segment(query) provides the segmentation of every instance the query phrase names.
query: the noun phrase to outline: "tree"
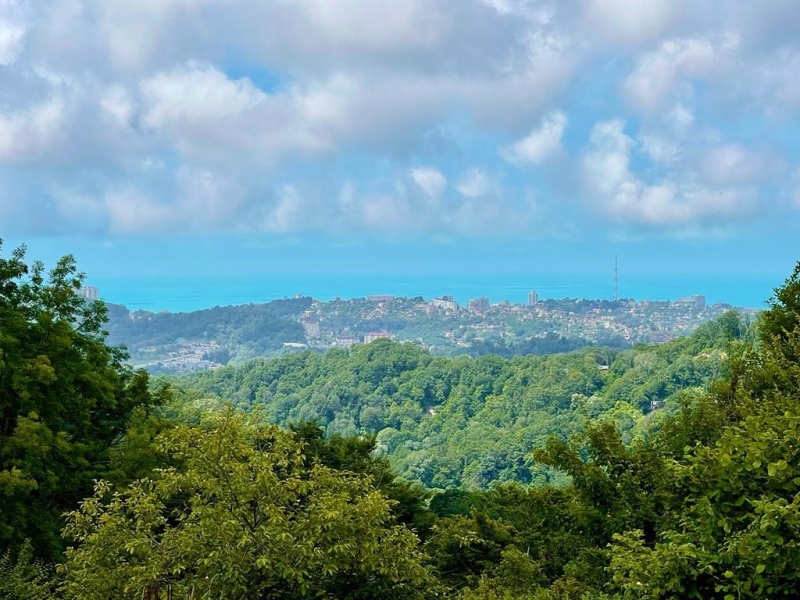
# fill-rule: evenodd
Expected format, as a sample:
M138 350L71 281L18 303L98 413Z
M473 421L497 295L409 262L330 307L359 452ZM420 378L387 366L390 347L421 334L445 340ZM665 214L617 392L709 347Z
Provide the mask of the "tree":
M800 262L798 262L789 278L780 287L776 288L772 297L769 302L770 309L763 314L759 322L759 331L761 339L766 343L777 338L783 342L791 332L795 331L800 323Z
M124 364L126 356L122 349L107 347L102 327L107 314L102 302L86 302L77 293L84 279L71 256L63 257L48 274L41 262L25 263L25 247L19 247L7 258L0 257L0 547L18 548L26 537L32 540L36 555L47 559L58 555L62 547L59 532L64 524L60 515L92 491L93 479L110 471L109 451L124 438L129 417L136 407L149 408L160 399L149 391L147 374L132 370Z
M643 530L648 541L653 541L665 508L673 499L669 487L664 485L668 473L663 459L649 443L637 442L630 447L625 446L615 428L610 423L589 426L584 433L575 437L567 443L551 437L544 449L536 450L534 454L537 461L560 469L571 475L576 496L585 506L586 514L592 516L587 521L585 529L587 537L590 533L599 548L610 542L613 534L634 528Z
M760 346L743 352L731 365L727 383L716 387L696 415L702 418L685 421L689 426L699 422L702 435L672 467L672 480L681 501L673 507L677 522L660 532L654 545L643 541L640 530L618 535L612 548L611 570L614 582L624 598L671 598L675 597L741 599L797 597L800 578L800 462L800 417L796 414L800 382L800 265L782 288L777 288L769 309L759 321ZM708 435L715 422L720 427L717 435ZM722 418L707 418L715 408Z
M769 414L763 412L728 427L713 447L700 446L692 450L685 465L678 466L674 481L684 500L676 507L682 514L676 527L663 531L655 545L644 544L639 531L617 536L612 555L613 580L623 591L625 598L776 598L797 597L800 574L800 469L800 417L790 412Z
M56 597L57 593L56 587L57 583L52 567L34 559L32 546L27 542L22 545L15 561L10 551L6 551L0 558L0 600L47 600Z
M423 538L427 536L436 517L426 506L429 493L418 485L399 479L395 474L386 458L373 453L376 448L376 436L362 437L352 436L346 437L336 434L325 437L323 429L317 426L315 422L304 422L290 427L291 431L305 444L304 453L309 457L332 469L371 476L375 485L392 503L392 512L399 522L406 525Z
M66 534L76 542L62 568L67 598L96 599L138 597L147 587L171 587L175 597L289 599L314 598L418 598L435 596L437 588L413 533L395 522L390 503L375 487L370 477L332 469L304 456L304 444L291 433L259 422L258 415L244 415L231 410L211 415L205 429L182 425L161 433L157 445L176 465L117 491L100 482L95 495L70 514Z

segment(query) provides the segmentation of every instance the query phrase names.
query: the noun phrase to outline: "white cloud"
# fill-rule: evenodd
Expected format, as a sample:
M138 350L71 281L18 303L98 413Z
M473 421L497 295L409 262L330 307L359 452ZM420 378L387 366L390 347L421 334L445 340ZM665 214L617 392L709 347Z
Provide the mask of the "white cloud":
M247 190L232 178L210 170L201 168L180 167L175 174L175 180L177 199L172 205L173 221L186 223L191 230L200 231L228 228L235 226Z
M299 228L304 229L303 224L303 199L297 187L290 184L279 186L276 194L276 198L273 204L267 207L262 227L266 232L288 232Z
M425 195L428 200L434 203L438 202L445 190L447 185L447 179L438 169L431 167L413 167L409 173L411 178Z
M132 125L134 117L136 113L136 106L129 92L123 86L112 86L102 92L100 99L100 105L116 124L127 127Z
M463 174L456 186L457 191L465 198L478 198L490 194L493 187L492 181L486 171L480 168L473 168Z
M120 234L125 235L150 232L172 231L176 214L172 207L153 198L131 186L123 186L108 190L103 200L103 207L108 218L109 229L112 234Z
M334 230L395 228L442 233L505 230L534 219L525 201L526 171L504 178L507 163L549 167L536 174L548 178L548 193L539 196L541 213L571 219L568 204L579 169L588 178L591 197L612 218L637 223L689 224L736 218L731 206L746 211L766 183L789 189L788 148L781 147L797 128L796 108L800 107L800 46L796 34L800 13L790 0L690 3L680 0L462 0L401 0L388 4L367 0L273 0L267 3L235 0L0 0L0 163L26 163L13 174L28 195L13 214L40 232L58 229L63 218L56 209L83 215L72 227L91 231ZM597 125L588 151L574 161L561 160L567 116L548 107L569 107L570 137L587 136L585 124L604 119L622 100L636 131ZM730 126L745 123L764 134L757 143L733 134ZM514 140L492 157L498 139ZM57 201L49 197L52 189L62 190Z
M515 143L500 150L500 154L505 160L518 165L530 164L539 165L561 151L561 141L567 122L567 115L560 111L553 111L544 117L539 128L532 131L529 135Z
M800 209L800 165L794 169L791 180L791 198L793 203L796 208Z
M631 171L631 154L637 143L626 134L624 121L618 119L598 123L593 127L588 148L583 159L584 175L594 210L608 219L622 223L661 228L683 229L701 226L709 222L716 226L723 222L739 220L752 213L757 196L753 188L721 187L707 188L686 177L686 173L651 184L646 183Z
M277 4L290 25L304 28L313 36L302 43L336 48L339 52L366 53L407 51L416 47L429 48L441 34L441 29L447 25L447 17L439 12L435 4L421 0L399 0L389 3L377 3L371 0L344 0L336 3L313 0L279 0Z
M326 109L311 94L293 87L279 94L269 94L257 88L248 78L232 79L210 65L191 62L186 65L145 80L140 84L142 103L139 121L144 130L165 135L182 151L190 155L225 162L229 160L271 164L285 155L295 152L321 152L332 148L331 130L340 114L339 109L329 105Z
M50 191L58 213L63 220L65 227L80 226L85 229L96 230L105 230L114 235L129 235L143 233L172 231L177 214L173 207L168 204L160 202L132 185L111 185L100 191L86 191L57 188Z
M495 10L502 15L506 15L510 14L515 10L515 3L511 0L480 0L485 4L491 7Z
M496 196L491 198L479 197L467 197L442 215L440 221L442 225L438 230L450 232L460 235L503 234L516 234L528 230L531 225L536 222L539 215L538 207L531 194L526 194L516 202L511 202L504 198L496 191Z
M13 64L21 50L25 31L23 27L7 22L0 20L0 66L7 66Z
M59 222L64 223L67 227L76 226L82 227L83 231L93 231L107 229L107 224L102 203L99 198L89 193L54 186L49 193L56 211Z
M66 118L66 110L65 102L59 98L54 98L50 100L23 110L4 114L0 111L0 161L14 162L23 161L35 161L54 147L59 141Z
M800 76L800 48L794 49L783 49L765 65L759 65L751 80L755 82L759 99L769 105L776 102L786 108L795 110L800 108Z
M584 168L586 176L591 186L605 196L613 196L619 189L629 187L631 176L629 168L630 164L630 151L636 142L624 133L625 122L618 119L597 123L592 130L590 140L590 150L584 158Z
M145 107L141 119L142 125L147 128L158 129L177 124L193 125L235 118L263 103L268 96L255 87L249 79L245 78L234 81L221 72L208 65L189 63L186 67L166 73L161 73L141 83L143 102Z
M770 179L787 169L787 165L779 158L766 151L759 151L748 148L740 143L728 143L709 148L700 164L704 175L711 183L718 185L738 185L762 182Z
M666 41L656 51L647 53L640 57L633 71L627 78L624 84L625 91L632 104L645 111L652 111L662 107L673 99L675 88L685 81L724 71L738 44L738 39L733 35L726 35L718 42L699 38L677 39Z
M587 27L590 33L599 33L610 40L627 44L637 44L653 39L663 32L675 19L680 8L681 0L649 0L645 2L638 0L589 0L586 4Z
M23 48L23 44L27 29L23 15L23 7L22 3L16 0L0 0L0 67L5 66L9 66L15 63Z
M171 179L170 192L164 195L156 191L148 191L145 182L122 184L102 183L98 186L79 188L56 187L50 190L50 195L60 216L65 220L68 227L81 227L92 230L107 230L113 234L130 235L154 232L193 231L209 231L235 228L240 217L247 208L243 203L245 188L223 175L199 168L180 167ZM147 165L146 170L153 168Z
M116 71L140 71L155 61L159 61L160 55L171 50L173 45L183 42L179 29L185 27L197 30L197 26L203 19L212 16L213 12L204 13L204 9L231 4L223 0L140 0L136 2L125 0L85 0L80 8L84 18L88 17L96 23L98 38ZM208 32L197 31L198 43L208 43ZM70 2L58 2L62 6Z
M667 167L672 166L684 159L687 142L692 138L696 140L704 136L694 130L695 118L693 112L682 104L677 104L672 110L651 120L641 128L637 138L642 150L653 162Z
M371 231L400 231L407 230L412 221L412 217L408 203L404 199L388 194L380 194L369 197L363 202L360 215L362 224Z

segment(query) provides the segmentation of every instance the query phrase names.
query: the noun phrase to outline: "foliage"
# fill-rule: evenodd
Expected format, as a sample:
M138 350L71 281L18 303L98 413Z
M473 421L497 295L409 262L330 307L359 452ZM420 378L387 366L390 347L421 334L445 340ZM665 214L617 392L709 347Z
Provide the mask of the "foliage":
M306 352L271 360L257 359L244 364L172 380L189 403L206 404L228 400L241 407L262 406L274 422L286 425L314 420L330 434L375 436L377 451L383 453L401 476L431 488L485 488L497 482L548 483L565 484L569 480L554 469L532 461L531 450L544 446L551 434L563 439L579 433L592 421L608 422L618 428L625 443L642 436L661 418L651 413L651 401L663 402L670 413L689 387L703 391L714 377L723 374L730 334L732 321L746 328L732 312L724 322L709 324L690 337L659 346L643 346L622 353L607 349L584 350L565 355L531 356L503 359L497 356L441 358L413 345L381 340L349 350L334 349L322 354Z
M617 535L612 552L613 581L625 598L665 598L669 597L726 598L796 597L800 575L800 464L800 418L796 413L800 376L800 312L798 273L797 268L784 287L777 290L770 309L761 319L760 346L757 351L745 353L746 360L736 362L728 381L712 399L725 419L712 444L699 441L686 449L685 457L674 465L673 481L682 502L673 504L677 523L661 531L655 544L648 544L636 530Z
M143 360L147 355L142 353L143 348L153 346L168 346L180 339L216 341L221 347L208 357L224 364L233 359L238 360L271 354L281 349L284 342L302 342L305 338L302 326L297 321L297 316L309 307L312 300L307 298L278 300L267 303L213 308L185 313L135 311L131 312L122 305L108 305L110 317L109 325L110 341L116 344L125 344L137 359Z
M717 348L725 347L725 363L715 365L715 374L725 377L707 388L678 394L675 412L662 412L637 436L625 438L614 421L600 418L569 441L555 437L534 453L539 462L569 474L572 484L559 490L502 486L487 492L449 492L431 501L443 515L426 547L446 581L463 591L462 598L725 598L797 597L800 529L800 418L796 414L800 374L797 324L791 332L783 327L770 337L761 333L758 344L739 320L729 315L670 348L638 348L632 354L619 356L610 369L609 393L632 382L645 386L664 377L644 378L637 371L652 368L665 353L677 352L673 365L683 365L687 350L703 361ZM586 408L596 402L582 396L576 405ZM779 315L784 324L794 319L784 311ZM763 320L768 324L775 319L768 311ZM782 288L777 298L788 297Z
M561 577L569 564L580 560L581 551L592 549L593 541L587 530L593 526L593 518L577 500L569 488L526 488L513 483L484 492L472 493L480 499L467 513L441 518L434 528L434 534L426 544L426 548L445 581L456 587L475 585L482 581L520 593L524 589L532 589L549 584ZM584 556L585 566L594 560Z
M386 458L375 455L376 441L374 436L369 437L332 435L325 437L323 429L311 422L291 426L290 429L304 445L304 452L307 457L335 470L351 472L370 476L375 485L392 503L392 512L398 522L406 525L423 537L427 535L436 516L427 508L429 493L417 484L412 484L397 477Z
M353 349L302 353L183 378L175 395L125 366L125 352L106 344L104 305L84 302L75 294L83 279L68 256L47 275L39 262L27 266L23 247L0 263L0 599L141 597L149 588L193 598L460 598L464 600L596 600L646 598L797 598L800 570L800 263L753 329L734 312L699 328L692 336L659 346L638 346L626 352L593 348L558 356L443 358L411 345L382 340ZM48 565L60 555L62 511L68 511L64 533L71 544L57 577ZM297 308L288 300L270 318L284 318Z
M778 347L788 351L791 347L780 342L786 342L788 337L800 327L800 262L798 262L793 272L783 285L776 289L769 303L770 309L761 315L759 326L760 339L768 345L778 342ZM797 356L793 355L795 362L797 362Z
M145 410L161 400L163 393L150 393L147 374L133 371L125 365L126 355L120 349L107 347L102 327L107 315L103 303L87 303L75 293L84 281L71 256L63 257L48 274L41 262L25 263L25 247L19 247L7 258L0 257L0 547L17 547L29 537L38 556L53 557L60 553L61 512L70 508L91 491L93 479L102 475L121 477L122 473L111 474L110 451L124 439L130 415L138 406Z
M587 347L612 347L618 349L630 348L630 343L618 336L609 336L599 344L580 337L570 337L550 331L540 337L532 337L518 341L494 340L493 339L472 341L466 354L475 357L491 354L509 358L516 356L535 355L539 356L553 354L570 352ZM465 353L459 349L452 353L457 355Z
M674 411L661 411L632 437L619 430L620 418L607 419L605 411L581 433L566 440L555 436L534 453L538 462L569 474L572 484L561 489L502 486L486 492L447 492L431 501L443 515L426 547L447 582L462 590L462 598L479 599L519 598L724 598L797 598L800 576L800 418L796 411L800 384L800 287L797 269L762 317L758 338L731 314L668 347L641 347L619 356L609 370L610 380L604 393L615 398L622 394L638 404L664 393L675 394ZM578 395L572 405L593 411L598 400ZM664 358L668 356L678 378L665 377ZM696 386L710 377L720 377L711 386ZM636 389L647 392L640 402L636 397ZM679 390L686 383L695 389Z
M30 543L26 541L21 547L16 560L13 560L11 550L7 551L0 556L0 600L46 600L52 598L56 593L56 580L55 575L50 567L33 557L33 549Z
M98 483L95 496L84 501L79 510L70 513L66 534L76 542L63 566L66 597L83 599L138 596L149 585L171 586L176 597L219 598L417 598L435 596L437 587L411 532L394 522L390 503L377 490L369 477L332 469L304 456L304 444L289 432L259 423L257 415L249 418L230 410L212 416L205 429L183 425L167 430L158 437L159 448L180 466L160 470L120 491L112 491L106 483Z

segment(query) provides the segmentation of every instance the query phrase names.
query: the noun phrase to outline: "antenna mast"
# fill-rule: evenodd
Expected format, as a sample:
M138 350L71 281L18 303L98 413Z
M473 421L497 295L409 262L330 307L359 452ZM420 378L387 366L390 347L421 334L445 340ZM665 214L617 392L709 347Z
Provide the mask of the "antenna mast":
M614 282L614 288L613 301L616 302L619 300L618 291L618 260L615 254L615 259Z

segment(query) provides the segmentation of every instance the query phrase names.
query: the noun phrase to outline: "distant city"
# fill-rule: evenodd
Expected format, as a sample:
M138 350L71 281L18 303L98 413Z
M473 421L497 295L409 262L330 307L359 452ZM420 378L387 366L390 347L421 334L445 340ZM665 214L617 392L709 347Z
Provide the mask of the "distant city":
M485 341L483 334L496 333L503 337L504 329L514 320L548 323L553 326L551 331L561 334L576 333L594 342L602 334L617 334L626 341L665 342L692 331L699 323L720 315L733 307L727 304L717 304L707 308L705 296L697 295L677 299L672 302L635 301L547 300L540 302L537 292L531 289L527 304L513 304L507 300L492 305L486 296L469 300L465 309L451 295L445 295L426 301L420 297L414 298L375 295L347 300L314 303L301 319L306 338L311 347L346 347L358 343L369 343L379 338L398 336L393 332L384 330L355 333L351 324L340 324L337 318L343 304L370 307L359 315L363 323L387 321L410 321L433 317L443 318L455 326L442 334L457 346L469 345L464 339ZM423 342L421 338L412 340L405 336L399 336L405 340ZM647 317L639 323L636 316ZM757 312L751 309L739 309L745 312ZM482 335L469 336L471 331Z
M209 309L192 313L157 313L141 310L130 311L121 306L113 312L110 326L115 342L127 345L135 365L157 371L180 372L210 369L257 356L270 356L305 350L323 351L330 348L348 348L386 338L416 344L442 355L497 353L504 355L561 352L589 345L623 348L636 343L663 343L690 333L703 323L715 319L735 307L722 303L708 305L704 296L699 294L668 301L541 299L536 290L529 290L526 303L492 302L485 295L470 299L463 307L449 294L427 300L420 296L371 295L360 298L320 301L301 296L271 303ZM243 335L230 333L237 330L258 331L260 315L273 315L275 303L282 303L280 336L269 330L258 333L254 342L243 342ZM100 299L100 292L96 287L86 286L79 291L88 300ZM203 327L186 327L195 319L202 320ZM739 313L756 314L757 310L738 308Z

